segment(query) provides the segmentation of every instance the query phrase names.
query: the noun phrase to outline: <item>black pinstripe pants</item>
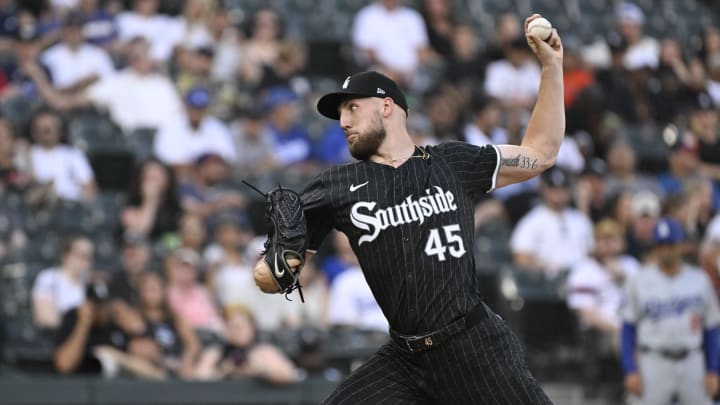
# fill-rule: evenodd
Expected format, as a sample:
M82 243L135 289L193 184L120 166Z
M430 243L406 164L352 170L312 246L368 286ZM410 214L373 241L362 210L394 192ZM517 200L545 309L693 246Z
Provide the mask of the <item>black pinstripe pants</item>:
M552 404L528 370L523 357L523 350L518 340L503 321L491 313L489 317L436 348L417 353L411 353L398 344L391 340L350 376L325 400L322 404L440 404L457 405L472 404L495 405L521 405Z

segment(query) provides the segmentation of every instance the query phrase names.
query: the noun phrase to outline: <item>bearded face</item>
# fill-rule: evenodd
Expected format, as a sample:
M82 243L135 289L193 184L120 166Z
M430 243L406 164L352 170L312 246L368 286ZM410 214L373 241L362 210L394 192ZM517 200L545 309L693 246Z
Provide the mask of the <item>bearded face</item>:
M368 160L374 154L375 154L385 138L386 132L379 112L375 112L369 122L367 127L352 134L347 138L350 153L355 159L362 160Z

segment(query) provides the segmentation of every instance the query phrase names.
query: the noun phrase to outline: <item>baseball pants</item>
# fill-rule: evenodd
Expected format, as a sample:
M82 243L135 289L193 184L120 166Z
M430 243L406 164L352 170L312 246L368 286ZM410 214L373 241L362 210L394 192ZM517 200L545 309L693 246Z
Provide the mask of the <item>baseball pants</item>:
M459 333L438 347L425 351L412 353L393 340L386 344L365 363L346 379L323 403L335 405L364 404L438 404L531 405L552 404L526 366L521 345L502 319L492 314L469 329Z
M638 364L643 386L643 395L639 398L631 398L631 405L670 405L675 394L680 405L710 405L712 401L705 391L704 385L705 365L703 351L695 350L682 360L674 360L668 359L657 353L649 352L640 354Z

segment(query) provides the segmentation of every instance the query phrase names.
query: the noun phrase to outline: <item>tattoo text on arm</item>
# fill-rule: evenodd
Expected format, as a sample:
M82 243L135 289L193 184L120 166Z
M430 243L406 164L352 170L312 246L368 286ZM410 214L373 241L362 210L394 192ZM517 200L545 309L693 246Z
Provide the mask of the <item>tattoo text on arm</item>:
M536 169L538 166L538 159L533 159L527 156L521 155L523 154L518 154L517 156L509 158L502 158L502 165L509 167L517 167L523 169Z

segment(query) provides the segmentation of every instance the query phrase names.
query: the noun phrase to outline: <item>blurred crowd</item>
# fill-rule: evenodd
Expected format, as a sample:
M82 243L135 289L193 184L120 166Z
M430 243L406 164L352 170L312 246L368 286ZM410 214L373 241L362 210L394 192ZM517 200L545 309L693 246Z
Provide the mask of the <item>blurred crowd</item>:
M237 185L249 178L262 189L281 181L300 187L305 179L327 166L351 161L341 128L313 112L318 95L339 85L347 74L368 69L378 70L397 80L409 95L409 132L419 146L455 139L475 144L519 143L536 98L541 71L525 41L521 17L511 7L493 14L492 27L480 27L450 0L383 0L359 2L336 57L311 61L319 44L287 33L287 10L266 5L249 10L225 0L0 0L0 193L20 197L22 212L34 212L67 202L89 205L114 192L122 196L115 227L99 230L111 236L117 252L116 265L104 269L93 262L97 240L93 234L61 235L54 264L33 275L30 302L35 327L52 332L54 343L53 366L63 374L83 372L127 373L148 378L216 379L231 376L260 376L276 383L296 381L309 367L268 342L278 330L348 327L385 333L388 325L368 289L345 236L334 235L318 258L302 272L306 304L260 293L252 283L252 267L263 247L262 211L254 210L258 197ZM476 230L505 229L491 237L507 235L499 249L476 248L479 263L492 263L496 272L509 263L519 273L568 284L560 297L578 318L581 329L596 329L615 341L619 333L620 290L625 279L652 259L652 231L660 217L673 217L685 228L684 259L706 271L720 293L720 129L720 25L697 26L695 46L669 32L656 36L646 33L645 10L634 3L606 2L613 21L607 34L585 39L563 31L567 132L555 168L538 179L500 189L477 203ZM5 263L22 256L36 237L17 216L0 223L0 253ZM131 160L107 172L114 145L131 145ZM112 128L110 136L97 137L103 127L87 124L100 121ZM712 13L699 4L696 13ZM121 178L121 190L109 179Z

